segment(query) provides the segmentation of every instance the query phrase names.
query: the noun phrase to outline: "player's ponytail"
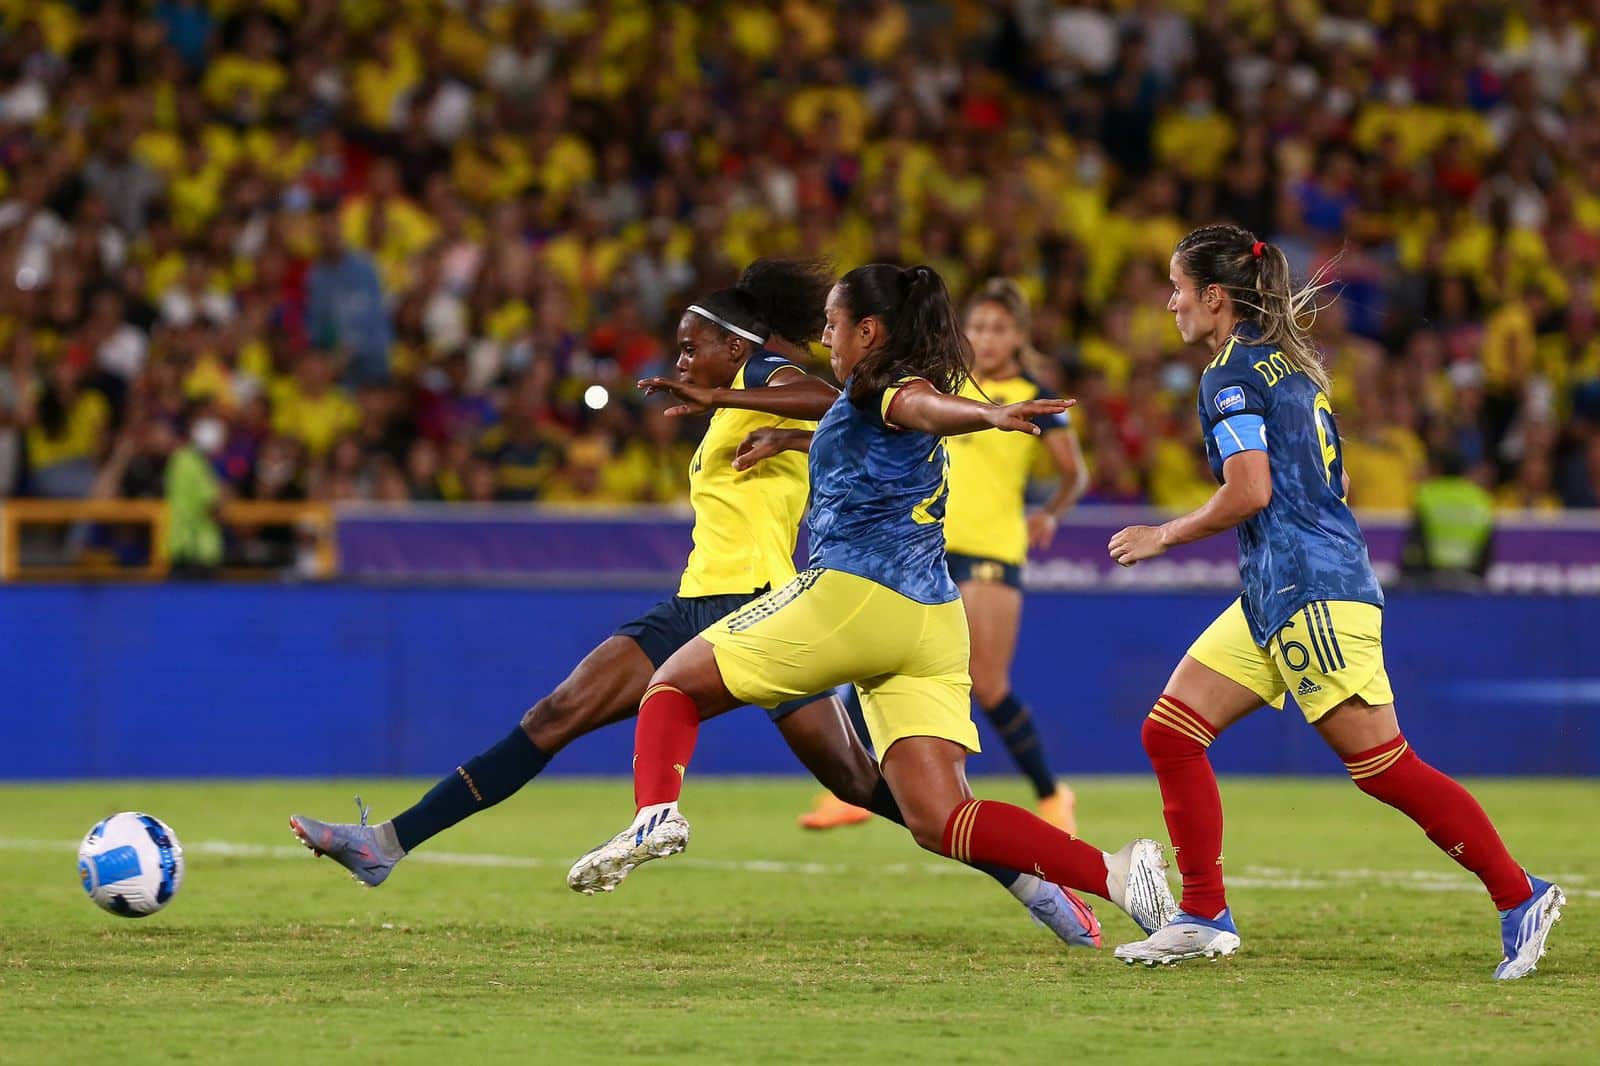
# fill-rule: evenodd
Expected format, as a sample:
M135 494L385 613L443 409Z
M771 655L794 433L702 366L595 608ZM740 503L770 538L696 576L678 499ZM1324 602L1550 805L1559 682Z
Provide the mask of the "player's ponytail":
M856 404L875 402L876 395L906 377L923 377L941 392L956 394L969 375L969 347L942 277L927 265L903 269L889 264L872 264L851 270L840 281L844 305L855 321L875 316L885 325L886 340L866 355L853 371L849 398Z
M1330 390L1329 375L1308 332L1318 310L1317 295L1331 284L1329 266L1324 265L1301 288L1295 289L1287 257L1279 247L1256 239L1250 232L1234 225L1222 224L1197 228L1180 241L1175 252L1179 263L1201 292L1216 283L1234 303L1241 320L1255 323L1260 328L1260 343L1276 347L1291 364L1311 378L1324 391Z

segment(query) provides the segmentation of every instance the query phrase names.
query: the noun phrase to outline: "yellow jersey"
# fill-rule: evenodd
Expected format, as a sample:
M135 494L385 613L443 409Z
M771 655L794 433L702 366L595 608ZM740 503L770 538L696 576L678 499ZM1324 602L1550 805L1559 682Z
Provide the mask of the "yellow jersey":
M747 471L736 471L732 465L738 446L754 430L765 427L810 430L816 423L739 409L716 410L689 467L690 502L694 512L693 547L677 592L682 598L747 593L769 587L779 588L795 576L794 555L798 530L809 496L808 456L792 450L766 460ZM794 363L772 352L760 351L749 358L734 379L733 388L764 388L772 375L786 368L799 369Z
M949 460L949 491L945 520L947 552L996 560L1011 565L1021 565L1026 559L1028 543L1024 497L1029 474L1036 457L1039 439L1025 434L987 430L945 439ZM1007 404L1039 398L1050 398L1050 394L1027 376L966 382L959 395L979 401ZM1065 414L1043 416L1034 420L1043 433L1068 427Z

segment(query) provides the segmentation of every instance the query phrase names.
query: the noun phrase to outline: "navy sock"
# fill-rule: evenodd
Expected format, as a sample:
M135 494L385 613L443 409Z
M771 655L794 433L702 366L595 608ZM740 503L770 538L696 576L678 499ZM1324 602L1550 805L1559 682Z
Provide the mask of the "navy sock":
M880 778L868 803L868 809L878 816L904 827L905 823L903 815L885 779ZM970 863L972 867L990 876L1008 889L1016 882L1021 874L1011 870L984 864Z
M1017 700L1013 694L1009 694L993 707L983 707L984 712L1001 736L1019 770L1031 781L1039 799L1055 794L1059 785L1048 764L1042 744L1028 708Z
M507 736L442 779L413 806L391 820L400 846L407 851L470 816L508 798L540 773L550 761L550 756L536 747L519 725Z
M855 732L862 745L870 752L873 750L873 742L866 723L858 691L854 684L844 685L841 698Z

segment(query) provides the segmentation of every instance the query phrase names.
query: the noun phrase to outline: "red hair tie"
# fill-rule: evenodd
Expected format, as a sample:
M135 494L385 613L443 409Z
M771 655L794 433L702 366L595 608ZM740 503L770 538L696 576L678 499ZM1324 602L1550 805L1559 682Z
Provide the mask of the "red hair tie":
M1258 259L1262 256L1265 245L1264 242L1258 240L1253 243L1252 248L1252 253L1253 257Z

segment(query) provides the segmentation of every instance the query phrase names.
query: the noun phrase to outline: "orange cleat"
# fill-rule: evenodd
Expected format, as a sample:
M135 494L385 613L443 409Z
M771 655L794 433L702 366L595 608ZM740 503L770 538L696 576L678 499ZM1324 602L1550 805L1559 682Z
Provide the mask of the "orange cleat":
M1037 811L1040 818L1070 834L1075 836L1077 827L1075 814L1076 798L1074 792L1064 784L1058 784L1057 791L1053 794L1038 800Z
M859 824L868 821L872 816L871 812L863 808L852 805L836 797L830 792L823 792L818 798L812 810L800 816L798 820L800 826L808 829L819 830Z

